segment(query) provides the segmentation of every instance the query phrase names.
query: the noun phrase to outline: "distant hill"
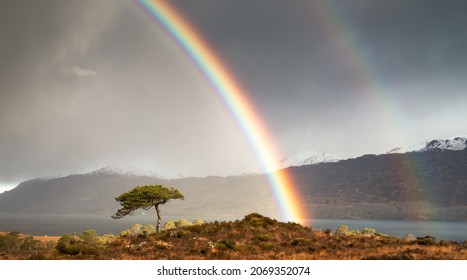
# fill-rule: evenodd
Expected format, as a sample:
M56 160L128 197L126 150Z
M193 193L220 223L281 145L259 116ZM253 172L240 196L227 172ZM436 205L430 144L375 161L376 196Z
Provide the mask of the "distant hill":
M281 169L297 166L310 165L331 162L337 162L343 159L338 156L332 154L307 150L303 150L292 155L284 159L275 165L271 171L275 171ZM260 171L256 173L261 173Z
M271 193L263 177L259 175L253 175L237 177L221 177L189 178L168 180L155 177L134 175L130 173L113 172L108 169L102 169L91 173L71 175L59 178L30 180L22 183L11 191L0 194L0 212L40 213L59 214L113 214L120 206L113 198L137 185L154 184L177 187L185 196L185 201L170 201L168 206L161 208L165 215L176 215L221 216L242 216L255 210L277 216L277 208Z
M467 220L467 149L459 150L434 149L402 154L366 155L358 158L317 164L289 167L288 171L292 174L297 188L306 199L306 208L310 216L317 218L384 219L408 219L421 220L432 219L455 220ZM115 196L138 185L151 184L161 184L178 188L185 195L186 201L174 201L163 207L164 215L198 216L203 217L209 216L218 217L226 216L241 217L247 213L258 212L273 217L279 217L279 209L263 175L254 174L239 176L173 179L172 180L102 169L95 172L50 179L37 179L24 182L13 190L0 194L0 212L9 212L72 214L113 214L119 206L114 200Z
M413 152L402 154L367 155L354 159L343 160L335 163L327 163L289 168L303 195L307 197L309 212L313 213L315 217L328 218L377 219L441 219L467 220L467 149L461 150L447 150L435 149L427 151Z
M418 152L431 151L436 150L440 151L445 150L450 150L454 151L463 150L467 148L467 136L454 136L449 138L441 139L437 139L426 141L417 145L414 145L408 148L397 147L389 151L388 153L397 153Z

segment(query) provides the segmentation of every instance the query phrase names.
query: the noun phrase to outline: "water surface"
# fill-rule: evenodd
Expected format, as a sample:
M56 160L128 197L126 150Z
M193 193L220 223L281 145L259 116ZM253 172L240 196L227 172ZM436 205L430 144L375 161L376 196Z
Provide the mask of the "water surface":
M89 229L95 229L99 235L108 233L117 234L135 224L155 224L155 215L139 215L129 216L116 220L106 215L47 215L15 213L0 213L0 231L6 232L15 230L32 235L62 235L66 233L80 233ZM327 228L334 230L341 225L346 225L351 229L362 230L367 227L375 229L378 232L397 236L403 238L408 234L412 234L416 236L424 236L428 235L436 237L437 240L449 240L461 242L467 240L467 221L404 221L382 220L344 220L317 219L304 221L304 225L311 226L317 230L323 230ZM182 217L192 220L199 218L209 221L217 221L242 219L243 217ZM163 223L168 220L173 219L180 219L181 217L164 217Z

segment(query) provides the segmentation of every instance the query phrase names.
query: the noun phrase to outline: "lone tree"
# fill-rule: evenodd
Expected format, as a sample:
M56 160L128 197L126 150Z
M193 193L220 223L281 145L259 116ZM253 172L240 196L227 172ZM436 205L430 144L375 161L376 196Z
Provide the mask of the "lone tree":
M115 219L119 219L133 213L140 208L144 209L146 211L155 206L157 217L156 232L159 232L161 220L159 205L167 202L172 199L180 199L184 200L184 197L177 189L165 187L161 185L147 185L143 186L138 186L131 190L122 194L114 199L119 202L122 208L118 209L117 213L111 217Z

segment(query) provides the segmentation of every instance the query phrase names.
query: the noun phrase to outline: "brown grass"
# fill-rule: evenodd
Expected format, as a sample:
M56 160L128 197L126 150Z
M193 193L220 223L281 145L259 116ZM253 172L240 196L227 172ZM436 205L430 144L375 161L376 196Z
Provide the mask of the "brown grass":
M419 238L412 241L406 241L393 237L379 234L367 235L356 235L338 234L334 232L315 231L310 228L293 223L284 223L256 214L250 214L240 221L230 222L216 222L165 231L147 236L143 234L132 236L117 237L102 243L89 243L77 236L73 241L81 247L71 253L62 253L68 251L52 249L41 255L45 259L126 259L130 260L149 259L187 259L191 260L204 259L231 259L235 260L246 259L263 260L282 259L311 260L351 260L374 259L398 259L405 260L450 259L467 260L467 242L460 243L454 242L438 242L430 237ZM28 259L31 255L18 253L13 257ZM56 236L53 242L57 242ZM40 238L41 242L46 241Z

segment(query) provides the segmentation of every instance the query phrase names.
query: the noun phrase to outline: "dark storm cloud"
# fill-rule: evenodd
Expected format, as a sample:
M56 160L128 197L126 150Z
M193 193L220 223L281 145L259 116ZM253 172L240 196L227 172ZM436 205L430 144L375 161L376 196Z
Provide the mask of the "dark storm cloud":
M365 139L371 131L380 135L383 141L373 151L379 151L387 145L405 144L390 134L408 134L408 141L421 141L430 137L444 137L446 133L460 133L467 128L466 123L458 120L463 116L456 104L445 101L446 95L453 99L466 100L462 90L466 85L464 78L467 73L467 34L463 31L467 25L467 18L463 14L467 7L465 1L373 1L362 0L350 1L274 1L193 1L188 4L183 1L176 2L221 55L247 89L259 109L279 138L288 132L293 136L297 127L308 127L297 137L305 141L300 145L312 145L319 138L337 153L348 152L353 149L341 141L343 135L347 136L360 135L355 140ZM394 116L393 132L382 124L372 123L372 119L392 117L397 114L400 119L408 117L420 126L435 125L438 129L420 131L416 126L409 134L401 127L402 122ZM371 94L381 100L367 101L361 93L369 88L378 91ZM447 130L442 128L440 122L457 122L458 129ZM440 109L451 113L440 117L434 113ZM320 144L318 149L326 149L326 145ZM361 148L356 154L364 152Z
M464 51L467 46L467 35L463 31L467 23L467 18L462 15L467 7L466 1L450 1L449 4L438 1L368 1L364 0L350 1L192 1L188 3L177 1L182 9L235 70L236 74L246 83L256 85L268 85L276 82L285 89L295 85L321 83L330 88L334 86L343 87L340 81L350 74L344 72L342 53L336 53L336 47L332 45L341 34L329 34L329 23L336 25L338 30L350 38L349 44L357 49L348 51L353 55L366 55L369 63L378 71L382 79L395 82L438 75L444 76L456 73L461 77L466 72ZM323 12L322 6L326 6L329 13ZM322 17L327 18L328 22L323 22Z
M227 150L231 156L246 154L247 161L251 161L240 134L217 100L213 99L211 90L200 77L197 71L162 31L144 16L134 3L123 1L96 2L92 1L40 1L29 3L19 1L3 4L1 18L2 22L0 33L2 37L1 52L0 114L0 185L39 176L48 176L87 171L111 164L174 176L192 174L223 173L222 168L210 172ZM234 141L237 146L226 150L229 141ZM236 166L238 161L233 159L226 166ZM201 156L209 153L215 156L200 160Z
M0 183L46 175L66 174L113 164L148 169L172 176L184 175L230 174L256 168L256 163L240 130L200 72L167 34L134 3L129 1L3 1L0 5L0 146ZM290 1L208 0L186 1L170 1L199 31L242 85L283 151L290 153L303 149L334 153L345 157L371 153L382 153L398 145L409 145L433 138L465 133L467 116L464 109L467 67L466 1L436 1L302 0Z
M467 19L462 15L467 6L466 1L452 1L445 3L438 1L405 1L402 5L396 1L388 1L381 3L370 2L358 10L354 9L349 12L342 11L343 16L353 25L352 29L355 33L357 43L368 52L369 58L387 80L395 82L405 79L414 79L452 75L463 76L466 71L464 50L467 46L467 35L463 31L467 23ZM383 11L377 14L373 11Z

